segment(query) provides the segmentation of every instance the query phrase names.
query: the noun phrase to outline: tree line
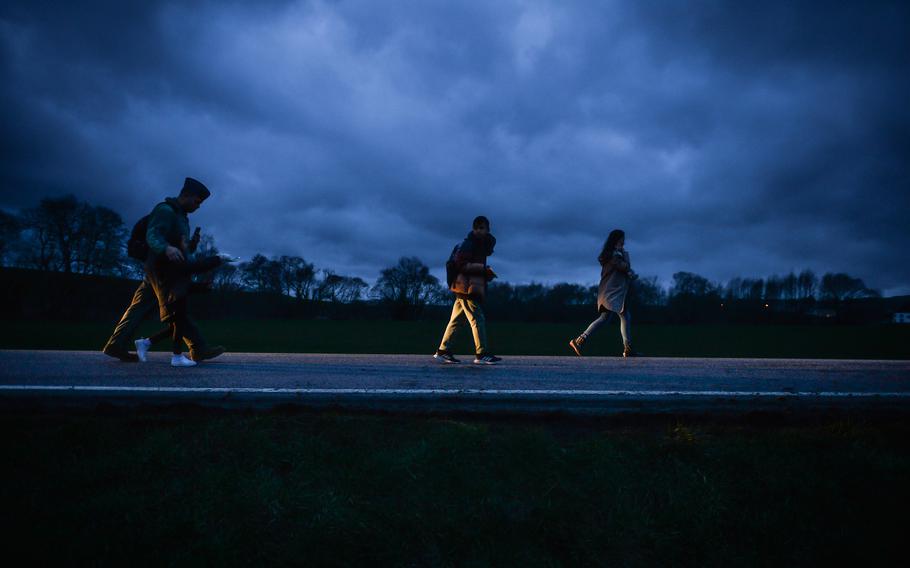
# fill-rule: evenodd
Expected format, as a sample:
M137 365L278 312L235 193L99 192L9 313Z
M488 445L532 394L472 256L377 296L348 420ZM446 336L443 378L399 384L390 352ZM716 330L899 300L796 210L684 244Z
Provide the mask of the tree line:
M0 265L46 271L125 277L140 277L142 265L126 256L125 246L129 230L118 213L108 208L87 203L70 196L41 199L38 205L15 214L0 210ZM447 304L451 297L444 284L430 273L430 268L417 257L401 257L395 265L381 269L373 286L360 277L343 275L327 268L320 269L300 256L285 255L269 257L257 253L247 262L223 265L211 275L213 289L225 291L248 291L285 296L299 300L340 304L379 301L389 304L394 317L418 317L426 306ZM855 299L879 297L880 293L867 287L861 279L842 273L826 273L820 277L810 270L762 278L733 278L725 283L715 282L695 273L677 271L667 289L654 277L642 277L635 282L632 302L637 306L684 314L680 319L690 319L698 309L711 311L738 306L768 307L786 304L807 308L817 301L837 303ZM559 310L588 309L595 302L597 287L572 283L544 284L517 284L495 281L489 287L488 305L506 317L519 317L532 307L558 315ZM203 254L217 254L218 250L212 235L203 235L199 250Z
M0 266L101 276L140 277L143 269L141 263L126 256L126 243L129 230L118 213L106 207L95 206L68 195L63 197L41 199L36 207L25 209L16 214L0 210ZM320 269L300 256L285 255L270 257L257 253L247 262L223 265L209 275L214 289L221 291L247 291L288 296L299 300L349 304L354 302L378 300L391 304L394 309L413 315L427 305L447 300L447 291L424 263L415 257L403 257L394 265L381 270L373 287L360 277L343 275L327 268ZM203 235L197 251L203 255L219 254L213 235Z

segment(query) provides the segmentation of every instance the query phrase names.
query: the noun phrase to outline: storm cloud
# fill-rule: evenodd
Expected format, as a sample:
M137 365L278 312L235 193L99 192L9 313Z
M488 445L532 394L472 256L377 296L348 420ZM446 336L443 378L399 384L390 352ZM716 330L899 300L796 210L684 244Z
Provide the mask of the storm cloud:
M231 254L298 254L322 267L370 279L401 256L419 256L441 277L445 257L479 213L489 217L499 242L491 263L508 282L594 282L599 274L595 258L609 230L623 227L636 270L668 282L675 271L691 271L719 280L800 270L849 272L888 294L910 293L910 223L909 8L906 3L726 2L375 2L342 0L335 2L97 2L71 3L5 2L0 11L0 101L5 111L0 131L0 208L32 207L40 196L69 194L119 210L129 224L179 188L185 175L202 179L215 194L193 218Z

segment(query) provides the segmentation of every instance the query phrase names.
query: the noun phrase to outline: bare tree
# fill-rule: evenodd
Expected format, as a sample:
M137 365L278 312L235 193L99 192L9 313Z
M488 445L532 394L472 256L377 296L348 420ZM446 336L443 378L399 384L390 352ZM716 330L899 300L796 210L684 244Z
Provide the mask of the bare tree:
M728 301L742 299L742 278L736 277L728 281L724 288L723 296Z
M651 277L641 277L634 281L632 285L634 296L639 304L649 306L656 306L666 304L666 293L660 285L656 276Z
M513 288L513 299L518 302L524 304L529 304L544 300L547 293L547 288L542 284L533 282L526 285L518 285Z
M22 247L18 255L18 264L24 267L47 271L56 270L58 266L58 258L56 242L52 235L51 228L44 212L39 208L30 208L23 212L24 237L21 241Z
M781 294L782 298L792 300L797 299L798 289L798 279L795 273L791 272L781 280Z
M249 262L241 263L240 268L242 281L246 287L256 291L265 292L282 293L281 268L281 263L277 260L269 259L261 254L256 254Z
M756 301L763 299L764 289L764 280L760 278L756 279L748 278L744 278L741 282L741 298Z
M315 298L319 300L337 302L337 291L344 277L337 275L332 269L322 269L323 276L316 287Z
M109 274L121 273L124 265L124 245L127 235L123 221L119 214L110 209L101 206L95 207L82 203L79 207L79 220L76 225L76 232L73 242L73 260L75 271L88 274Z
M797 278L797 289L798 299L806 300L814 297L818 283L818 279L813 271L806 269L799 274Z
M844 273L826 273L822 278L819 288L820 294L823 299L832 300L836 302L840 302L844 300L867 297L878 297L880 294L876 291L868 288L865 284L862 279L852 277Z
M439 285L438 279L429 273L429 268L416 257L401 257L396 265L382 270L376 284L373 288L373 293L379 298L393 305L395 317L407 317L411 315L418 315L436 291Z
M673 275L673 283L670 290L670 296L676 296L685 295L699 297L705 297L711 294L719 294L721 288L700 275L688 272L678 272Z
M292 295L301 300L306 299L311 299L315 289L314 285L316 272L314 265L306 262L303 258L296 256L283 256L278 259L280 267L282 289L286 295Z
M19 237L23 227L23 223L21 218L15 215L0 210L0 266L7 265L6 258L19 242Z
M22 252L21 264L44 270L57 270L90 274L116 274L124 272L124 260L123 247L127 232L119 214L108 208L90 205L79 201L71 194L63 197L42 199L37 207L25 210L23 216L23 226L25 230L27 244Z
M215 243L214 236L208 233L202 233L196 249L196 255L201 258L206 257L210 257L218 255L220 251Z
M578 284L564 283L558 283L551 287L547 294L547 301L553 305L563 306L570 305L582 305L591 303L592 299L584 286Z
M764 300L776 300L781 298L783 285L783 279L776 275L772 275L765 280L764 293Z
M46 227L49 234L55 245L58 256L58 265L62 271L69 273L73 271L75 250L79 236L81 217L83 210L79 201L72 194L57 199L51 198L42 199L38 208L40 213L37 217Z
M212 285L213 289L221 291L232 291L240 289L242 287L240 274L240 270L236 265L224 263L213 272L212 279Z
M369 287L368 283L359 277L353 277L345 276L338 292L338 297L341 302L348 303L361 300L365 292Z

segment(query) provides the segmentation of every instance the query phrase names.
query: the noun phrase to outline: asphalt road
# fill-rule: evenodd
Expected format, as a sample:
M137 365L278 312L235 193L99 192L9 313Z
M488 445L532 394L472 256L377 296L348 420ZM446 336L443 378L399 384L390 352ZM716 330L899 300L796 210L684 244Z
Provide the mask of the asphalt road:
M108 402L124 404L151 404L185 402L207 405L266 407L288 404L316 407L364 408L397 411L494 411L592 413L641 412L741 412L750 410L839 407L910 410L910 361L881 361L771 359L508 357L498 366L473 365L467 357L460 365L441 365L426 355L227 354L193 368L172 369L167 353L151 353L149 363L122 363L95 352L49 351L0 351L0 402L6 405L39 404L81 405Z

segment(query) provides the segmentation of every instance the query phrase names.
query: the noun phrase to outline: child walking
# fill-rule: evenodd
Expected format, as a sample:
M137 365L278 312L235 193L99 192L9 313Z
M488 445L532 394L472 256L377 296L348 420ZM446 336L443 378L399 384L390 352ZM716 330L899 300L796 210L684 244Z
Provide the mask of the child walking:
M472 229L462 243L455 247L447 264L447 278L450 289L456 295L451 316L440 345L433 359L443 363L459 363L450 350L449 345L456 331L461 327L463 318L467 320L473 333L476 355L473 363L490 365L498 363L501 359L487 351L484 313L482 307L488 282L497 276L486 263L487 256L492 255L496 240L490 232L490 222L485 216L478 216L473 220Z

